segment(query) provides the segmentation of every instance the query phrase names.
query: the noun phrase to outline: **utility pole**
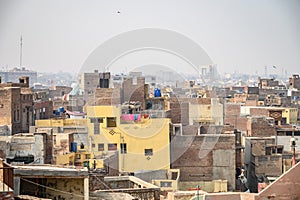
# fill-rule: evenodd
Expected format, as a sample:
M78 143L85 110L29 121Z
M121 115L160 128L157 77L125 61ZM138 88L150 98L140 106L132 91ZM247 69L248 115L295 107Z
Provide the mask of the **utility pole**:
M23 39L21 34L20 41L20 66L19 66L21 69L22 65L22 53Z

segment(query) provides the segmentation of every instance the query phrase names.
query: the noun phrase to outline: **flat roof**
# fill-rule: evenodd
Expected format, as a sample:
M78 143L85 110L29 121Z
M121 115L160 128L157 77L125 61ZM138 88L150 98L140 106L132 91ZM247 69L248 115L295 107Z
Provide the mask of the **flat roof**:
M30 177L63 177L67 178L86 177L88 176L88 169L86 168L72 168L62 167L51 165L12 165L13 169L14 167L14 172L15 176Z

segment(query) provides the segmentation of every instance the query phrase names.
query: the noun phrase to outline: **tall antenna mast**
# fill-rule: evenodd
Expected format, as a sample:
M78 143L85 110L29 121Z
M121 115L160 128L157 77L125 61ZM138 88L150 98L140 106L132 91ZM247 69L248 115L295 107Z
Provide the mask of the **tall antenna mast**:
M20 41L20 69L22 66L22 53L23 39L21 34Z

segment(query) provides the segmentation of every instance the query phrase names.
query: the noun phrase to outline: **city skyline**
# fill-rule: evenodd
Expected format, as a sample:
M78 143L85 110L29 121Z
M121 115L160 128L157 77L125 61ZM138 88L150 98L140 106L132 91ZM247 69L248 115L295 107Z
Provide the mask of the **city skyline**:
M92 52L108 40L116 36L129 31L147 28L154 28L173 31L183 35L192 40L202 48L212 60L212 64L216 64L220 73L235 72L264 75L266 66L270 74L281 74L287 70L287 74L298 73L297 69L300 62L299 53L300 53L299 40L300 27L299 21L300 17L298 12L300 4L298 1L225 1L193 1L189 3L179 2L166 2L162 3L157 1L141 3L137 1L105 3L101 1L92 1L85 3L78 1L67 1L61 2L45 1L41 2L32 0L24 2L0 0L0 68L3 69L7 67L11 68L19 66L20 60L20 37L23 37L22 64L30 69L45 72L56 71L79 72L86 60ZM152 64L164 64L160 58L159 62L154 59L156 55L162 57L166 55L153 52L149 56L152 62L144 58L141 53L123 58L124 65L112 66L121 72L126 71L126 67L131 66L137 67ZM176 67L186 69L180 62ZM139 58L142 62L134 62ZM178 60L172 60L171 65Z

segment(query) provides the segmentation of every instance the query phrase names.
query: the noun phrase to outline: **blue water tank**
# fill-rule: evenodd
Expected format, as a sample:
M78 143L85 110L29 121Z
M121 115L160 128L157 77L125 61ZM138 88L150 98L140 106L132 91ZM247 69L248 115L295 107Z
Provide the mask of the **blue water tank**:
M296 101L298 98L298 96L293 96L293 100Z
M75 142L71 142L71 146L70 151L73 152L77 152L77 143Z
M58 110L58 112L63 113L64 111L64 107L59 107Z
M161 90L159 88L155 88L154 91L154 97L161 97Z

